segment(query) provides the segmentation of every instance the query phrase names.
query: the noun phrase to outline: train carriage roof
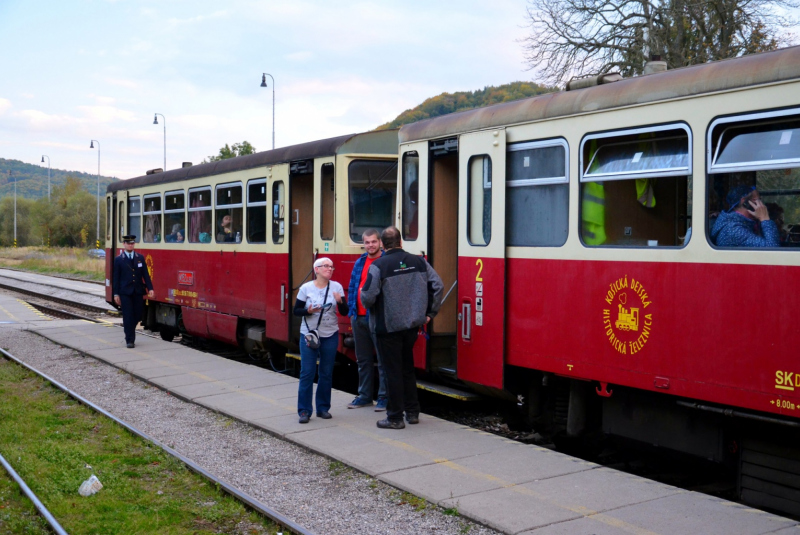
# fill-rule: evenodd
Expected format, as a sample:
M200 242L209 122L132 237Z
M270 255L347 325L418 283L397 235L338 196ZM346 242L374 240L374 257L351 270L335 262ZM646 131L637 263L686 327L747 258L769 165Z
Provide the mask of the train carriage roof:
M114 182L107 187L107 193L150 185L169 183L289 162L343 154L378 154L397 155L397 137L398 129L358 134L352 134L310 142L228 159L191 166Z
M459 133L505 126L620 107L733 89L800 78L800 45L775 51L751 55L626 79L617 82L571 91L563 91L451 114L406 125L401 128L399 138L401 143L452 136Z

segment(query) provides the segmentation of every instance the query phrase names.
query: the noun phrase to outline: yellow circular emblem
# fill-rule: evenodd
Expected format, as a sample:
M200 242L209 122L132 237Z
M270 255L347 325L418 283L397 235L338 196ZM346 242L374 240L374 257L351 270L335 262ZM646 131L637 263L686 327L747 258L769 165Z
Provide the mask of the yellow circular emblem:
M642 282L634 279L628 279L626 275L609 284L609 288L604 298L605 304L603 308L603 323L606 337L613 348L620 354L631 355L636 354L644 348L648 341L651 334L653 319L652 311L648 312L647 309L652 303Z
M152 256L148 254L145 259L145 263L148 270L148 273L152 282L154 283L154 262Z

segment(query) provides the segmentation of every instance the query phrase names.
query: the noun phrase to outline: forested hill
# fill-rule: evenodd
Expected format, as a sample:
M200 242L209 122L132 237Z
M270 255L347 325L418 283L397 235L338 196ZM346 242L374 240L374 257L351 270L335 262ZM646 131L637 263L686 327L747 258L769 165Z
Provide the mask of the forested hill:
M14 195L14 180L17 180L17 196L32 199L47 197L48 187L48 168L44 166L29 164L16 160L11 160L0 158L0 198ZM68 175L80 180L85 190L93 195L97 192L97 175L74 171L66 171L58 169L51 169L51 186L62 185ZM100 193L104 195L108 184L119 179L112 177L107 177L100 175Z
M394 128L421 120L457 112L525 98L560 90L555 87L547 87L531 82L514 82L498 86L488 86L481 90L450 93L444 93L426 100L415 108L405 111L392 121L380 126L375 130L381 130Z

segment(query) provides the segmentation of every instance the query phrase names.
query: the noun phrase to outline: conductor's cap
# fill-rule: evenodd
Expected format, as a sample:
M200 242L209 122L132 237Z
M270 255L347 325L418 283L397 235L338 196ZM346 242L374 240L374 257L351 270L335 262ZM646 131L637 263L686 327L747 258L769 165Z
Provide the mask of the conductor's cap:
M126 243L134 243L136 240L136 236L134 235L127 235L123 236L123 242Z

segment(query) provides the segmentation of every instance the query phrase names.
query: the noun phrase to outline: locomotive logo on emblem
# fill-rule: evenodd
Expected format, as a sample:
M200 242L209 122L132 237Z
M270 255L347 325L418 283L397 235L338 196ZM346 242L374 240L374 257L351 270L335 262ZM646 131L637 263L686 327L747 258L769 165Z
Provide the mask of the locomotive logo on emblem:
M152 256L148 254L145 259L145 263L147 267L148 273L152 282L154 279L154 262Z
M620 354L634 354L642 350L646 344L651 333L653 318L653 314L645 311L652 304L645 288L641 282L624 276L610 284L605 299L606 305L603 309L603 323L605 330L605 334L613 348Z

